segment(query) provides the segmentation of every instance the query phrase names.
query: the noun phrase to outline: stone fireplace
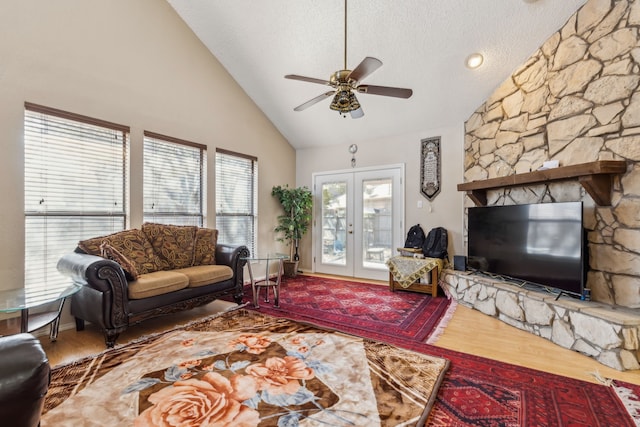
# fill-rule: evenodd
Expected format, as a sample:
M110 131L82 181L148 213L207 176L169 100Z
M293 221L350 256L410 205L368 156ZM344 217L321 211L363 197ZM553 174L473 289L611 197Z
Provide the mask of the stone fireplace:
M475 111L465 124L464 180L468 182L536 171L547 160L558 160L561 167L603 160L624 160L627 166L627 172L614 176L610 206L598 205L577 181L557 182L489 190L487 196L487 205L582 201L590 255L587 285L600 314L592 312L588 315L603 322L604 329L616 324L617 328L597 332L623 338L601 341L596 354L588 340L566 340L560 345L578 350L618 369L638 369L640 308L640 157L640 0L590 0L559 29ZM456 275L448 286L455 291L460 278ZM496 293L495 284L482 284L481 288ZM574 332L575 322L565 326ZM615 348L615 354L601 355ZM474 203L466 197L466 207ZM580 315L572 318L584 320Z

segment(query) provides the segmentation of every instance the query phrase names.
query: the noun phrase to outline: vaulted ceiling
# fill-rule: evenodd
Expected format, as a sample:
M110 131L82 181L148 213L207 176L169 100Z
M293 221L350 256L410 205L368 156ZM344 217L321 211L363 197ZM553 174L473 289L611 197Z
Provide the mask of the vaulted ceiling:
M166 0L258 106L295 148L356 143L386 137L413 133L460 124L553 33L561 28L587 0L348 0L347 19L347 69L354 69L367 55L382 60L383 66L362 81L366 84L410 88L414 91L411 98L405 99L357 93L365 115L360 119L344 118L329 108L330 97L301 112L292 109L332 88L318 84L285 79L285 74L295 74L327 80L333 72L344 68L344 0ZM476 51L484 56L484 65L474 70L465 67L465 59Z

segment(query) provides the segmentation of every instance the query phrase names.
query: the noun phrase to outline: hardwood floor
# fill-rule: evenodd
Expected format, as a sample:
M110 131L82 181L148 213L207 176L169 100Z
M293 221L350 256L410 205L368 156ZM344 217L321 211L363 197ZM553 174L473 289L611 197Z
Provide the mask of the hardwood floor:
M544 339L520 330L462 305L458 305L451 320L435 345L446 348L569 377L596 383L595 372L603 377L616 379L640 385L640 370L621 372L602 365L590 358L556 345ZM88 324L85 331L66 330L61 331L57 342L50 342L47 335L39 336L52 366L67 363L82 357L93 355L104 351L105 347L102 333L92 325ZM236 305L222 301L216 301L206 306L144 322L124 332L117 340L120 345L152 333L159 332L226 309ZM386 282L374 282L386 286Z
M595 372L602 377L616 379L635 384L640 384L640 370L621 372L603 365L592 359L577 352L566 349L547 340L516 328L480 312L459 304L452 319L447 326L444 332L436 342L436 346L459 351L534 369L582 380L597 383Z

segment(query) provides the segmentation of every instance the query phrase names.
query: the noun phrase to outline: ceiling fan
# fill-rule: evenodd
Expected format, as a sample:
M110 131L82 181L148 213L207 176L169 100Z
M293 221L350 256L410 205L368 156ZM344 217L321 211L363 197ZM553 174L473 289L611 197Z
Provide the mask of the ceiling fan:
M362 108L356 97L354 92L394 97L407 99L412 96L413 91L409 89L383 86L360 84L361 81L382 66L382 61L372 57L365 57L359 65L353 70L347 69L347 0L345 0L344 21L344 69L334 72L328 81L320 79L291 74L285 76L285 78L330 86L334 89L324 93L294 108L294 111L302 111L328 97L333 96L330 108L345 117L348 112L352 118L361 118L364 114Z

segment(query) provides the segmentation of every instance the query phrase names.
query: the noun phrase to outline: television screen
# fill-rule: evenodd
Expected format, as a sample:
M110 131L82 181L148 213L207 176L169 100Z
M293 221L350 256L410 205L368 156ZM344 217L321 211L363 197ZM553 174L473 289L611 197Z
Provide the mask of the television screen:
M573 294L582 295L585 276L585 236L583 226L583 217L582 202L565 202L506 206L473 207L468 209L468 262L471 267L483 271L555 288Z

